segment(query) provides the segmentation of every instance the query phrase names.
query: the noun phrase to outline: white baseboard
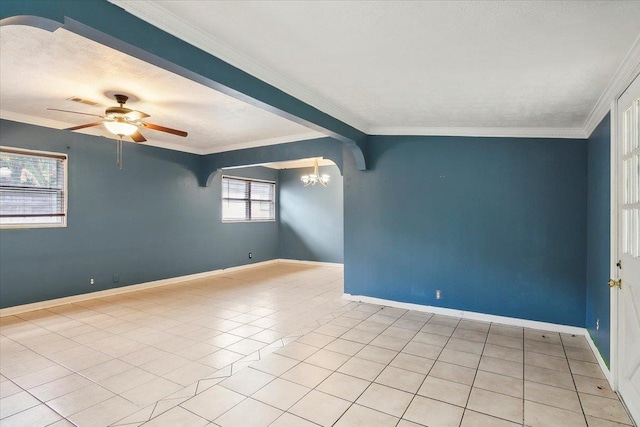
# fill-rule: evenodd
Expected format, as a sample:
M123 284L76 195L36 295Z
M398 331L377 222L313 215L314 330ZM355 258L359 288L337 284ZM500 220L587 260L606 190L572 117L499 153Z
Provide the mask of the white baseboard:
M591 336L585 327L585 336L589 344L592 351L595 356L600 367L607 380L612 388L613 390L612 378L611 373L600 353Z
M586 335L586 329L572 326L508 317L453 309L400 302L389 300L357 295L344 294L343 298L351 301L362 302L404 309L444 315L480 321L496 323L513 326L524 327L532 329L544 330L579 335Z
M88 293L0 309L0 317L10 316L30 311L49 308L67 304L147 289L176 284L186 283L193 280L280 263L298 264L331 267L343 267L343 264L323 262L282 259L276 259L256 263L164 279ZM451 316L475 320L502 324L585 336L607 380L611 383L612 378L608 368L586 328L577 327L481 313L401 302L365 296L353 295L344 293L343 298L350 301L361 302L398 308Z
M293 259L279 259L278 262L285 263L301 264L308 265L320 266L329 267L342 267L345 265L341 263L320 262L316 261L295 260Z
M26 304L0 309L0 317L8 316L36 310L44 309L67 304L99 298L152 288L183 283L193 280L209 277L252 268L278 263L280 261L276 259L239 266L232 267L170 278L136 284L87 293L38 302Z
M203 278L264 266L272 264L286 263L312 265L330 267L342 267L343 264L330 263L310 261L303 261L284 259L274 259L271 260L199 273L158 280L87 293L38 302L9 307L0 310L0 317L9 316L31 311L50 308L53 307L78 302L146 289L177 284Z
M611 385L611 376L610 371L593 341L586 328L557 324L503 316L493 315L475 312L464 311L453 309L400 302L372 297L346 294L345 292L343 298L350 301L361 302L398 308L456 317L474 320L528 328L584 336L589 344L594 354L603 373Z

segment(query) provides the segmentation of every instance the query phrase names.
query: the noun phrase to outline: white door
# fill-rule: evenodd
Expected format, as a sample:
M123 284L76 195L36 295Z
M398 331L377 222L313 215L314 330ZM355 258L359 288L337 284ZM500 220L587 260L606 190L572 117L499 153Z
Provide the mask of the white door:
M636 422L640 422L640 77L636 77L634 81L618 100L618 184L618 211L619 217L618 248L621 265L619 272L621 283L618 298L618 364L617 375L618 391Z

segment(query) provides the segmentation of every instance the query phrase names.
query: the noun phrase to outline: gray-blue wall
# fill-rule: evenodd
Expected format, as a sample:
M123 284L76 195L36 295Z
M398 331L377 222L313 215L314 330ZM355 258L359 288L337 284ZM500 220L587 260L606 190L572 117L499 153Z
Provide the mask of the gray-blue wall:
M345 292L399 301L579 326L584 326L585 312L587 169L587 145L586 140L379 136L370 138L367 159L370 170L360 172L345 158L344 172L345 228ZM435 300L436 289L442 290L442 299Z
M610 351L610 292L607 283L610 276L610 170L610 128L610 115L607 115L598 126L588 140L588 199L587 210L587 261L586 314L585 325L604 359L608 363ZM596 322L599 318L599 330L596 330Z
M367 159L372 170L357 171L350 155L344 157L344 252L346 293L579 326L584 326L587 315L587 144L585 140L431 137L371 137ZM0 296L2 307L249 263L247 252L254 252L253 262L289 256L279 241L278 223L221 224L219 175L209 188L198 185L197 174L202 174L204 157L128 143L125 147L125 168L120 172L114 164L115 147L112 140L4 121L0 125L0 144L69 153L69 227L60 229L2 230L0 236ZM233 174L278 180L278 171L253 167ZM281 171L281 181L299 180ZM281 210L286 211L287 196L281 194ZM435 289L442 290L443 299L435 300ZM97 279L94 288L87 284L91 277ZM298 259L311 259L319 254L308 254ZM120 275L120 283L112 283L115 274ZM592 218L599 225L604 219Z
M303 174L309 172L309 168L305 169L283 169L279 171L279 199L280 203L279 230L279 250L280 258L289 259L342 263L344 258L343 209L343 179L337 166L321 166L320 173L330 174L330 182L327 187L319 185L305 187L299 179Z
M271 110L316 128L320 126L371 149L367 156L371 171L357 172L352 157L345 158L344 183L346 287L348 292L406 301L582 326L592 320L588 311L604 302L599 296L587 297L587 236L597 235L592 229L602 226L595 211L587 227L587 151L585 141L452 138L371 137L365 144L363 133L132 16L106 1L20 1L4 1L0 16L39 15L63 22L64 15L121 39L186 69L189 78L235 95L236 90L256 99L247 99L264 107L264 103L277 107ZM286 160L273 153L295 149L297 158L320 155L317 141L208 156L204 160L192 155L127 144L124 171L118 172L112 163L114 148L107 140L1 122L0 144L58 151L70 150L71 195L69 225L66 229L0 231L0 305L4 306L246 263L246 252L253 251L255 261L276 257L278 250L273 228L256 228L259 224L235 224L229 228L219 228L215 187L199 187L214 170L224 166L261 163L255 159ZM434 289L443 289L443 300L434 300ZM88 277L97 279L96 287L88 289ZM111 21L130 23L114 30ZM122 276L118 284L111 283L113 273ZM169 63L168 69L182 71Z
M220 212L220 177L209 187L198 186L197 174L200 166L200 156L141 145L126 143L124 149L124 169L119 171L115 163L115 144L113 140L6 121L0 121L0 145L67 153L69 157L69 193L68 226L64 228L0 230L0 306L4 307L234 266L278 258L278 222L222 224ZM277 171L265 168L252 168L244 170L234 170L234 174L263 179L277 180ZM120 275L119 283L113 283L113 275ZM95 278L95 286L89 286L89 278ZM248 260L248 252L253 252L253 260Z

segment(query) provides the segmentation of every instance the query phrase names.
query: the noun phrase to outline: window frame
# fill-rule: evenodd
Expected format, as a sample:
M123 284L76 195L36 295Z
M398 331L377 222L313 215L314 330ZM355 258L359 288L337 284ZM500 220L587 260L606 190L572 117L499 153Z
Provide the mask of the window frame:
M52 228L66 228L68 221L68 201L69 197L68 184L69 155L65 153L29 149L16 147L12 147L0 145L0 151L7 153L38 157L54 158L62 161L64 184L62 191L63 205L63 214L61 215L62 221L59 223L24 223L4 224L0 223L0 230L7 229L29 229Z
M251 178L228 175L222 175L221 180L221 219L222 223L250 223L271 222L275 222L277 219L276 198L277 200L277 182L269 180ZM224 219L224 205L225 201L224 192L224 185L225 179L238 180L248 182L257 182L271 184L273 185L273 199L272 199L274 214L273 219ZM231 199L234 200L249 200L249 215L251 211L251 202L252 200L249 195L249 199ZM264 200L259 200L255 200L264 202Z

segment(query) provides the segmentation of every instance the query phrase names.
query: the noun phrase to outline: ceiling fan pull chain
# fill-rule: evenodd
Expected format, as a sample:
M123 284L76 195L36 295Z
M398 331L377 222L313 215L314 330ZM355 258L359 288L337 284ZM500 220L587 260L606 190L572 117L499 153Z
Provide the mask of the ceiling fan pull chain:
M119 136L117 140L117 156L116 163L119 167L121 171L123 166L122 157L122 138Z

